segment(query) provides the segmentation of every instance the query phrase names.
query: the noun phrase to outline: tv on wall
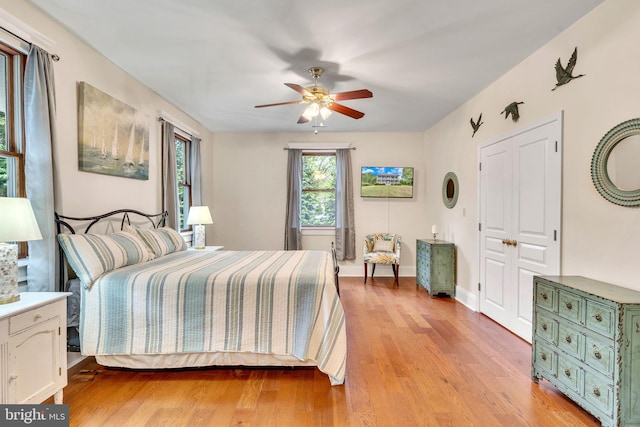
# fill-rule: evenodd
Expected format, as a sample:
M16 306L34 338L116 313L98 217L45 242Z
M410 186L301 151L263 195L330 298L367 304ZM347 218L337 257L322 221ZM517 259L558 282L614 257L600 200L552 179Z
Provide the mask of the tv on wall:
M413 198L413 185L414 167L391 167L363 166L361 169L361 197L366 198Z

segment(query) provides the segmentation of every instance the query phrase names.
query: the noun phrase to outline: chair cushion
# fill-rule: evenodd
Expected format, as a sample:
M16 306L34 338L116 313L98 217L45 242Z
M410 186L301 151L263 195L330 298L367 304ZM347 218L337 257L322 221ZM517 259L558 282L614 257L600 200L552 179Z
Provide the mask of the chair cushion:
M364 262L367 263L394 264L398 264L399 260L394 252L371 252L364 255Z
M391 240L376 240L374 244L373 251L374 252L394 252L394 242Z

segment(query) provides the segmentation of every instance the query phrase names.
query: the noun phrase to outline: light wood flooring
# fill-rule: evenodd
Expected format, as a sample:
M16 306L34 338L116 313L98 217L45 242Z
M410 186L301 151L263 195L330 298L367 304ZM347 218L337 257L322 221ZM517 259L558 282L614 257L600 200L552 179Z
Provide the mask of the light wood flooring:
M431 299L423 289L416 289L414 278L400 278L400 287L394 288L392 278L378 278L363 285L362 278L340 277L341 297L346 315L348 342L348 358L346 380L343 386L331 386L327 377L314 368L280 369L217 368L150 372L101 368L91 357L70 370L63 403L70 404L70 426L249 426L584 426L598 426L598 421L566 398L547 382L533 383L530 378L531 346L486 317L448 298Z

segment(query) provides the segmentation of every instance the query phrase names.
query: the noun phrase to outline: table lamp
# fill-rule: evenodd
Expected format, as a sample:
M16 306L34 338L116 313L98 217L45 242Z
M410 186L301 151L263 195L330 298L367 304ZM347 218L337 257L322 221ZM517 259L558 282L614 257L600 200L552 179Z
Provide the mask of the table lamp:
M5 197L0 197L0 305L19 301L20 297L18 290L18 247L16 243L26 241L42 239L40 231L29 200L25 198Z
M208 206L192 206L189 210L187 224L193 225L194 230L193 247L196 249L205 249L205 228L204 224L212 224L213 222Z

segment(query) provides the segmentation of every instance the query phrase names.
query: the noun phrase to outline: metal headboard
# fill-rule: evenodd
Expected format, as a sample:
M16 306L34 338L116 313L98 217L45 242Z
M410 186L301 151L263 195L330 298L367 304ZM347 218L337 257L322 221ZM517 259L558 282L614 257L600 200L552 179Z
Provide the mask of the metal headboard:
M134 221L139 220L146 224L146 220L152 228L156 228L165 226L168 214L166 211L155 214L149 214L131 209L120 209L95 216L87 217L76 217L61 215L55 211L55 218L57 234L65 233L72 234L89 233L96 224L102 221L106 221L118 219L118 215L123 215L119 220L121 231L125 223L131 226L131 217ZM59 277L58 290L64 291L67 275L67 263L62 248L58 244L59 256Z

